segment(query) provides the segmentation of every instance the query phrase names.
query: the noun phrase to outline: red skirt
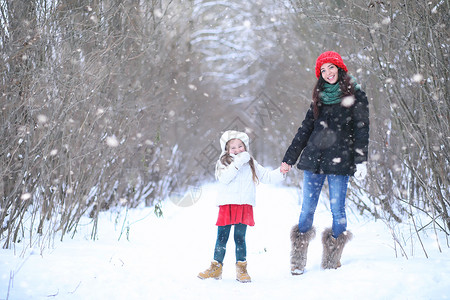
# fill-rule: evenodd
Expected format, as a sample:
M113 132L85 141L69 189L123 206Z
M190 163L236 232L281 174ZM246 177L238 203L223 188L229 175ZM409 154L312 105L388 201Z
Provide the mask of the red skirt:
M223 205L219 206L219 212L218 219L216 223L217 226L221 226L232 225L242 223L250 226L254 226L255 224L253 216L253 206L246 204L243 205L231 204L229 205Z

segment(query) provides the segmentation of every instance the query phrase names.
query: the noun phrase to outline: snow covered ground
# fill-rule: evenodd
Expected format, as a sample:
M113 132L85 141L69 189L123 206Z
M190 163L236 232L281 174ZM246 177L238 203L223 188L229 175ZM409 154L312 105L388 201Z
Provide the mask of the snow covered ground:
M88 226L82 227L73 240L67 239L63 242L55 242L54 248L45 250L42 256L39 248L26 251L24 256L19 255L22 245L17 245L16 251L0 249L0 299L216 299L443 299L450 299L450 253L443 236L439 239L443 254L438 251L436 240L430 237L423 240L430 258L426 259L418 242L408 243L409 227L405 227L404 237L406 242L405 249L409 259L401 256L399 247L395 247L390 231L382 221L377 222L349 213L349 228L355 236L344 251L341 268L334 270L321 270L320 265L322 251L319 232L331 224L331 217L326 207L326 201L320 201L314 224L319 234L311 243L305 275L294 277L290 275L289 258L290 247L289 232L292 225L296 223L300 209L297 189L260 185L257 190L257 205L254 210L256 225L247 229L247 250L248 270L253 282L245 284L235 281L234 242L231 234L229 239L222 280L200 280L195 276L209 266L215 245L217 208L214 204L214 183L201 187L201 198L196 204L189 207L178 207L168 200L163 206L164 217L158 219L150 208L137 209L128 212L125 224L129 226L129 231L124 231L119 242L125 211L121 215L122 219L117 219L115 214L105 213L99 223L99 240L90 241Z

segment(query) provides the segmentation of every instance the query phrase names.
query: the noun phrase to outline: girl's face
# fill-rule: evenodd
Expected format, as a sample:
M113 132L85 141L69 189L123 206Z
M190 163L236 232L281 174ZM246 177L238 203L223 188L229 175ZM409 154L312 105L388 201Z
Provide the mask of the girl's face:
M321 71L321 75L324 80L330 84L335 84L338 80L338 69L334 64L328 63L326 63L322 65L320 69Z
M228 142L228 153L231 154L235 154L235 155L240 153L246 151L244 143L239 139L233 139Z

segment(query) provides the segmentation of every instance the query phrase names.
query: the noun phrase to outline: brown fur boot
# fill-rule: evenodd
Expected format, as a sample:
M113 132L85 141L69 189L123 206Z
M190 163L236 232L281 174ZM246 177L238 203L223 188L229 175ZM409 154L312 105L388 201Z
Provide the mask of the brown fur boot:
M332 234L333 233L331 227L324 230L322 237L323 248L322 267L324 269L338 269L341 265L340 261L345 244L352 239L353 234L349 231L345 231L336 238L333 237Z
M248 273L247 270L247 262L245 261L238 261L236 264L236 280L243 283L251 282L251 278Z
M198 277L201 279L213 278L217 280L222 279L222 264L216 261L212 261L211 264L211 266L206 270L205 271L198 274Z
M304 233L299 232L298 224L292 227L290 235L291 243L291 275L300 275L304 273L304 269L306 265L307 257L307 251L309 244L310 240L314 238L316 234L315 228L313 227L308 231Z

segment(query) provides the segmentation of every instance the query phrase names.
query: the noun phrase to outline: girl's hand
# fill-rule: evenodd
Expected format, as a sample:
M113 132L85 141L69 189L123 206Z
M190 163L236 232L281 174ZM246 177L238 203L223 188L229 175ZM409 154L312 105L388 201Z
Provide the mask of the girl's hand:
M239 168L250 160L250 155L249 153L245 151L238 154L234 157L233 156L235 166L239 169Z
M284 162L283 161L280 168L280 172L284 174L285 174L289 172L291 168L291 166Z

